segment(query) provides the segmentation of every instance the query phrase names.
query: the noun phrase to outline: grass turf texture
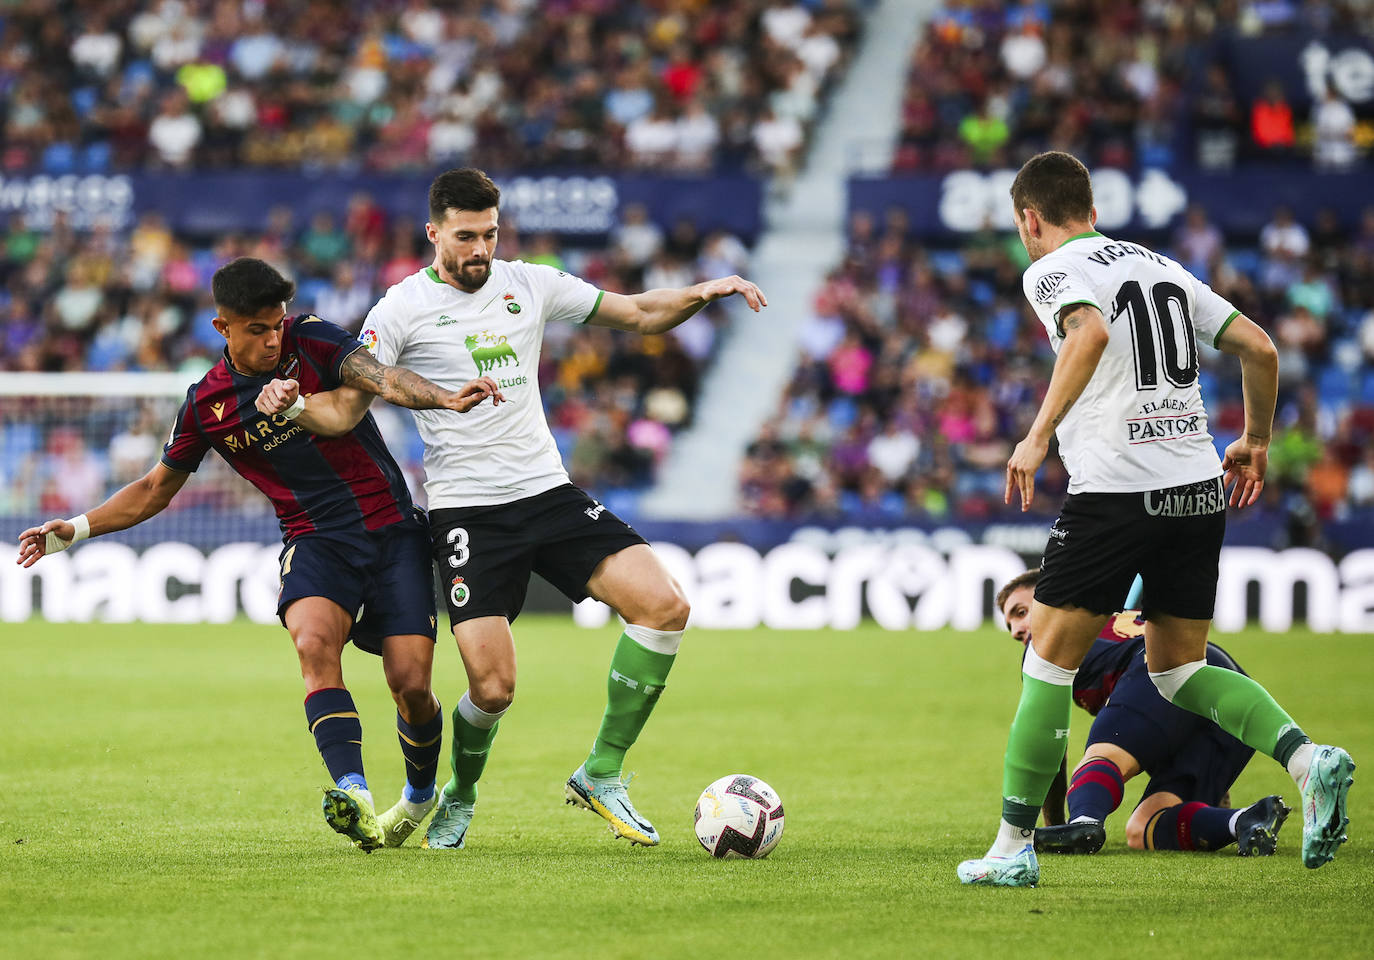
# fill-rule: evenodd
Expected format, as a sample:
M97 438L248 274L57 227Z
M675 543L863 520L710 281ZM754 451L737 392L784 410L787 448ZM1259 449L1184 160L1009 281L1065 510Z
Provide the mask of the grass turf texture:
M1368 637L1246 634L1221 640L1315 736L1345 744L1361 766L1352 795L1352 839L1329 866L1310 872L1299 863L1300 815L1295 808L1273 858L1248 860L1222 854L1139 854L1124 847L1125 810L1112 816L1107 847L1096 857L1044 857L1039 890L962 889L953 875L956 862L985 850L999 810L1000 759L1017 692L1017 648L1001 633L691 632L658 712L629 758L635 802L662 832L662 847L642 850L612 839L598 818L562 804L562 782L583 758L599 718L614 630L582 631L564 620L532 617L518 622L519 694L495 744L466 851L400 849L364 856L326 828L318 807L325 774L305 726L294 653L283 630L264 626L5 625L0 639L0 957L176 957L210 951L223 956L422 956L434 951L497 956L693 957L721 947L755 956L972 956L1010 947L1019 958L1104 949L1117 956L1352 955L1374 942L1374 715L1367 703L1374 653ZM705 784L732 771L761 775L784 797L788 826L779 848L765 861L713 861L699 848L691 828L692 803ZM349 648L344 670L363 717L369 779L381 807L395 800L404 777L379 661ZM1297 809L1297 790L1275 763L1257 757L1232 792L1237 804L1278 791ZM450 710L463 690L461 665L450 639L437 652L436 690ZM1072 750L1080 750L1088 718L1075 709Z

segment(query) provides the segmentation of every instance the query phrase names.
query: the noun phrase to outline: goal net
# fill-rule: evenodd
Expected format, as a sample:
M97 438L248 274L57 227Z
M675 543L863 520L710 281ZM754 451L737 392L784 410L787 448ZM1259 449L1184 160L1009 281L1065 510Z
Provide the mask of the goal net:
M26 571L10 559L0 562L0 621L23 621L34 615L56 621L225 622L243 613L260 623L274 621L281 533L269 501L211 453L164 512L140 525L81 544L74 550L44 558ZM67 518L95 507L116 490L144 475L158 459L178 409L197 374L7 374L0 378L0 531L15 552L20 531L49 519ZM408 413L378 402L372 410L415 491L422 479L419 441Z

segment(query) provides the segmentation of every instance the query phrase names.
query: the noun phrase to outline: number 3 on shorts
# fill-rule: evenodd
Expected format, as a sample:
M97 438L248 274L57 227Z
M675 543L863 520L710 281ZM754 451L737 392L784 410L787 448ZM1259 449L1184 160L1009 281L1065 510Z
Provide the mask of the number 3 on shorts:
M452 555L446 560L452 568L458 568L464 566L470 558L469 541L467 530L455 527L448 532L446 539L453 549Z

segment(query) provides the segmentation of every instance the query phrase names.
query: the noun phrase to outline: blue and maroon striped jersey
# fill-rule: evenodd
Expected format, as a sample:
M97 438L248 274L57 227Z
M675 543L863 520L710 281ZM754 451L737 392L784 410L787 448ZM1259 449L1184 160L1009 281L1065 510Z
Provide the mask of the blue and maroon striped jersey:
M261 388L273 377L296 379L304 397L341 386L341 365L361 344L343 329L310 314L285 319L278 369L257 377L234 371L226 355L188 391L162 455L162 463L175 471L194 472L212 447L233 468L267 496L276 510L285 541L310 532L349 529L375 530L413 517L413 505L401 471L386 447L370 412L351 432L336 438L319 437L279 414L268 417L254 406Z
M1095 716L1107 701L1121 676L1131 665L1134 658L1143 657L1144 647L1144 621L1133 610L1113 616L1095 640L1079 668L1073 684L1073 700L1090 714Z

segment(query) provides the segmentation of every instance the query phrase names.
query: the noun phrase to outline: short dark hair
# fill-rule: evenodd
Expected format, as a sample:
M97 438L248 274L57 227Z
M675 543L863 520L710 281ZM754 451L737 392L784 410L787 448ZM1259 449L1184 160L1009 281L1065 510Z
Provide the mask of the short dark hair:
M1005 617L1004 608L1006 602L1012 592L1026 586L1034 587L1040 578L1041 574L1040 568L1033 568L1018 575L1002 587L998 592L995 599L996 610Z
M1070 222L1090 219L1094 200L1089 172L1078 159L1067 153L1059 151L1038 153L1026 162L1015 177L1010 191L1018 218L1026 208L1034 209L1049 224L1057 226Z
M240 257L219 268L212 277L212 295L217 309L242 317L253 317L265 309L288 302L294 298L296 290L294 283L265 261L250 257Z
M468 211L482 211L499 206L500 189L482 170L470 167L449 170L434 178L429 191L429 207L431 223L441 222L449 209Z

